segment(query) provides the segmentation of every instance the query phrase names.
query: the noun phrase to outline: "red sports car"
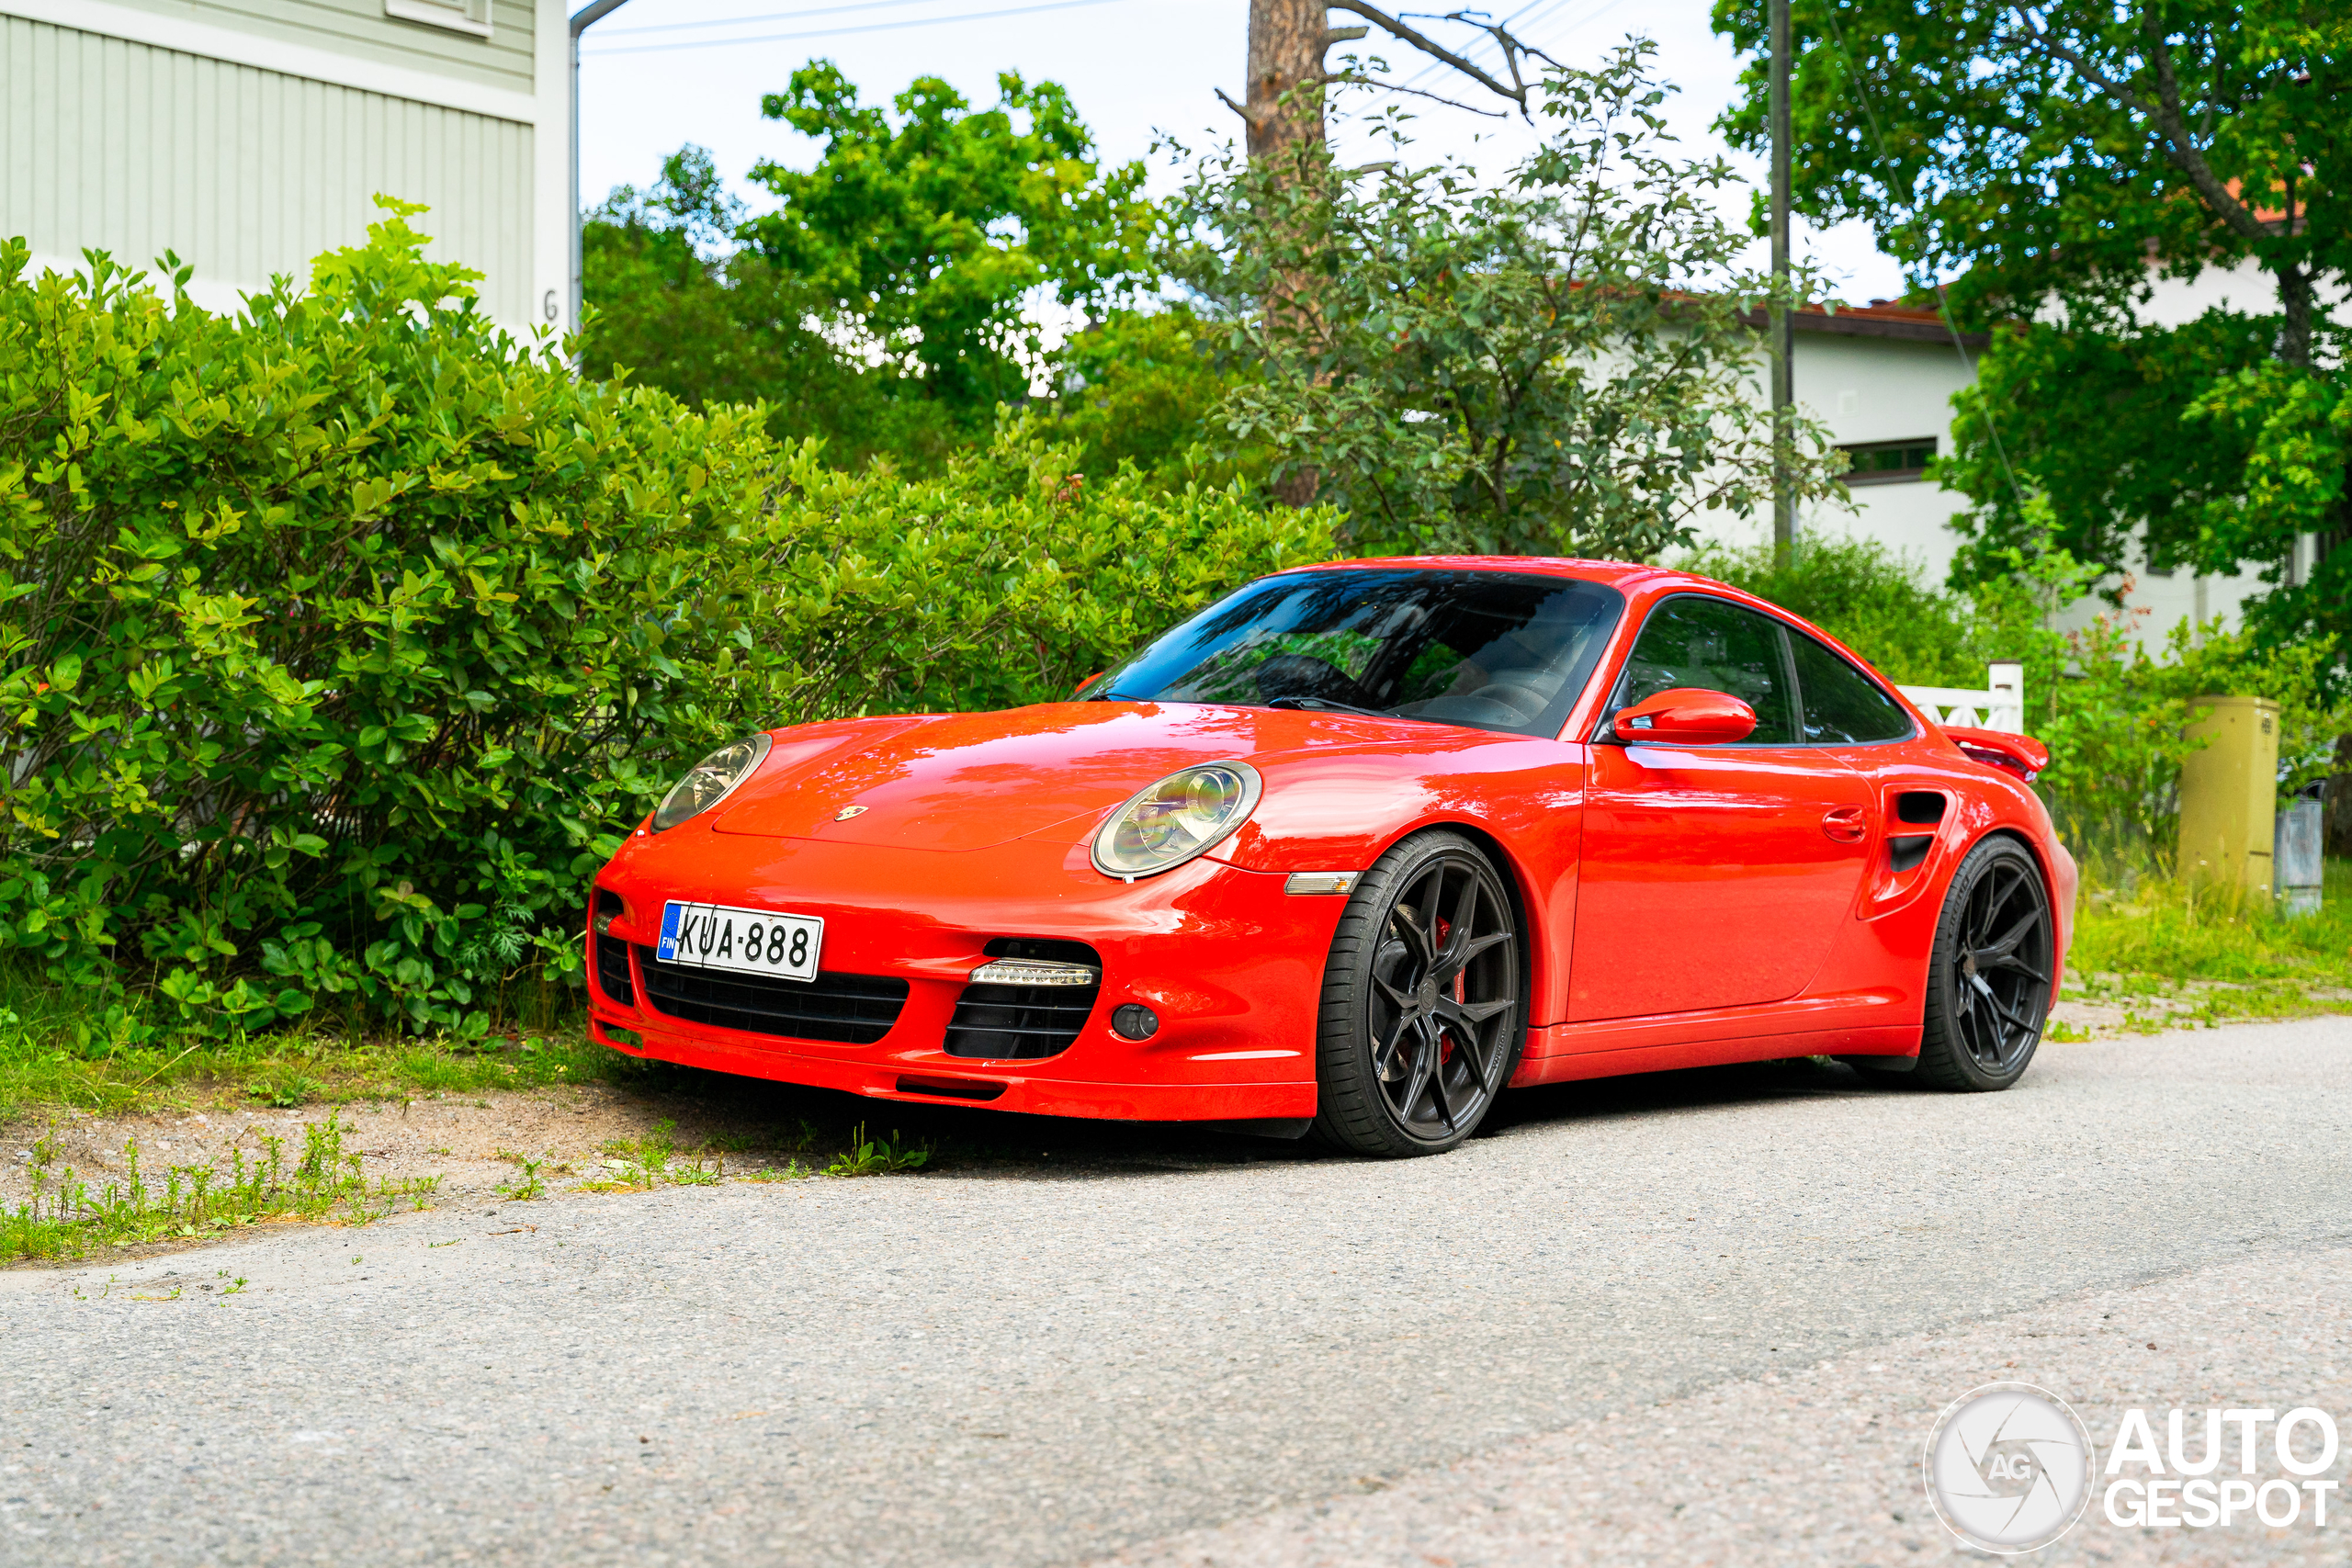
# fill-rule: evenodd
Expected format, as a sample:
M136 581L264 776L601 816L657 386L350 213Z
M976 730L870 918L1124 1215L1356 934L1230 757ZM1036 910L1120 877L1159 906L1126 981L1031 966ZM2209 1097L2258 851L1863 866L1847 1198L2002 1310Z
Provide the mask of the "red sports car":
M690 771L595 879L589 933L594 1037L628 1054L868 1095L1069 1116L1236 1124L1385 1156L1442 1152L1472 1134L1507 1086L1815 1054L1955 1090L2005 1089L2027 1069L2062 974L2076 874L2029 780L2048 754L2025 737L1939 728L1832 638L1773 605L1704 578L1648 567L1555 559L1422 557L1290 570L1248 584L1063 701L998 713L883 716L783 728L729 745Z

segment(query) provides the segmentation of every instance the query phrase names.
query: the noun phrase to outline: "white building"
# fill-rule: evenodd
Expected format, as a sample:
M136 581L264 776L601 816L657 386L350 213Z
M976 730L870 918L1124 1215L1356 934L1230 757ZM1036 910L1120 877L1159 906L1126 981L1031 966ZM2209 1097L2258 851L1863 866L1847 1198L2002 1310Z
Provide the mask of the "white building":
M416 226L436 238L430 254L481 269L483 307L510 330L570 326L571 165L570 39L563 0L0 0L0 234L28 241L35 272L78 270L84 249L105 250L124 265L145 270L168 248L196 270L190 294L207 309L232 310L279 273L304 284L315 254L363 240L377 192L431 206Z
M1973 381L1974 361L1986 345L1982 335L1956 336L1936 311L1876 302L1865 307L1801 311L1795 320L1794 392L1800 406L1829 428L1834 441L1856 453L1859 471L1849 479L1856 510L1813 507L1799 520L1802 533L1860 536L1878 540L1921 566L1930 581L1940 584L1962 539L1949 525L1967 505L1965 498L1925 478L1927 457L1951 455L1954 394ZM2143 640L2154 649L2183 619L2236 618L2242 601L2268 588L2256 576L2203 577L2188 572L2155 573L2142 566L2129 577L2126 607L2147 612L2139 624ZM2210 271L2193 284L2159 280L2142 318L2153 323L2177 325L2220 303L2254 312L2276 310L2275 287L2265 274L2249 267ZM1713 536L1727 543L1754 545L1770 537L1770 517L1766 513L1717 523ZM2105 607L2095 600L2078 606L2069 619L2083 620Z

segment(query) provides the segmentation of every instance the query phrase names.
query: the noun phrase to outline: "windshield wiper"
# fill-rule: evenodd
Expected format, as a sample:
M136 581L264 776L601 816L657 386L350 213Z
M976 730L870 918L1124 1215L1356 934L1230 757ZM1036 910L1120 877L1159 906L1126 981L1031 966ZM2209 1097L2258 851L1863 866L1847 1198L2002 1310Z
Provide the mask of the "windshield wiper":
M1398 716L1383 711L1347 704L1319 697L1302 695L1284 695L1267 700L1262 705L1275 708L1338 712L1386 718Z

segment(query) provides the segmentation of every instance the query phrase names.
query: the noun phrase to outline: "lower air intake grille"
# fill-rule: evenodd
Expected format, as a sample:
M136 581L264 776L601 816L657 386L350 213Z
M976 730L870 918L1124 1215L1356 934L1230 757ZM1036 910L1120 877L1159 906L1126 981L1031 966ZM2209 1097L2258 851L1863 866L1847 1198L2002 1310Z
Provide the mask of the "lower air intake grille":
M944 1050L952 1055L995 1059L1022 1059L1051 1056L1068 1048L1076 1039L1091 1013L1100 987L1035 987L974 984L963 990L945 1035Z
M650 948L639 946L636 951L648 1004L662 1013L686 1021L770 1035L841 1043L867 1044L880 1041L897 1021L909 994L909 982L898 978L825 973L808 983L676 965L660 961Z
M634 1007L635 999L629 967L628 944L620 938L600 933L594 938L596 981L610 999L623 1006Z

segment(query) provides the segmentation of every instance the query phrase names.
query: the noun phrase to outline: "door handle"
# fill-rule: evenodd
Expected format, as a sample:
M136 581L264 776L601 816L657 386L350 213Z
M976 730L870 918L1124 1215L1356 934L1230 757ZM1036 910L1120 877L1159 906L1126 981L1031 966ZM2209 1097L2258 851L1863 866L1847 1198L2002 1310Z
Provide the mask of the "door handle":
M1857 806L1839 806L1826 812L1822 819L1822 831L1833 841L1847 843L1859 842L1867 835L1868 820L1866 808Z

